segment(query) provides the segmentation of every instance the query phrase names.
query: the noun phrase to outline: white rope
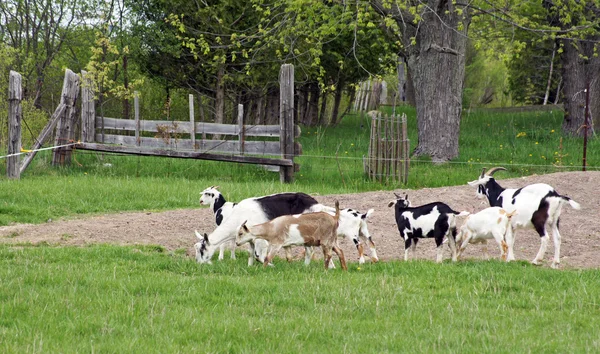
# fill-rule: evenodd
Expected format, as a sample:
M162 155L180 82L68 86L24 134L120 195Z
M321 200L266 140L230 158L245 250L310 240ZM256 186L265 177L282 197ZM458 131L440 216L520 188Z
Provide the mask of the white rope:
M28 153L41 151L53 149L75 145L80 144L80 142L74 142L76 143L72 143L61 145L49 147L37 149L35 150L25 150L21 152L17 153L10 154L2 156L0 156L0 159L2 159L14 156L18 156L24 154L28 154Z

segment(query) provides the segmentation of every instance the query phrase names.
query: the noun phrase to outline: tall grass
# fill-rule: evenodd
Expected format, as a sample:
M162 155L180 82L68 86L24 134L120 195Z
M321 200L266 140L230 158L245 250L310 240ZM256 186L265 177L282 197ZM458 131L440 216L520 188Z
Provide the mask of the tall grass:
M243 258L202 267L189 258L164 253L160 247L137 247L95 246L86 248L16 247L0 246L0 351L5 353L40 352L312 352L324 353L359 352L597 352L600 348L600 273L594 270L558 271L534 267L524 263L470 262L436 264L426 261L390 262L358 266L352 263L348 272L337 270L325 271L320 263L305 267L299 262L288 264L277 259L273 268L247 267Z
M502 113L490 110L464 111L461 125L460 156L447 164L437 165L424 158L412 159L408 183L405 187L393 181L381 184L365 178L362 159L368 152L370 120L364 115L348 115L337 127L303 127L300 142L303 147L303 155L295 159L301 166L293 184L281 184L277 173L268 172L256 166L221 162L100 154L76 150L72 166L65 168L50 167L51 153L41 153L19 181L0 180L0 225L16 222L42 222L48 219L76 214L136 210L159 210L197 207L198 192L211 185L220 185L226 197L232 200L239 200L247 197L285 191L301 191L313 194L349 193L386 189L434 187L463 184L477 175L482 167L501 165L509 168L499 178L581 169L582 139L561 138L562 112L556 110L518 113ZM591 139L588 146L588 169L600 169L600 139ZM417 140L415 112L410 108L404 107L399 110L407 114L411 148L415 147Z

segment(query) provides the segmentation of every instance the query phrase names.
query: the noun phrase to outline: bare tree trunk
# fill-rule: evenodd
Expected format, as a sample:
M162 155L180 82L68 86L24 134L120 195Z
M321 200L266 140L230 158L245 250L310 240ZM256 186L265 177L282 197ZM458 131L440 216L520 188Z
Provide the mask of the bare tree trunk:
M126 91L127 91L129 87L128 72L128 56L124 54L123 59L123 77L124 87ZM130 105L128 98L124 98L123 101L123 119L129 119Z
M266 119L266 123L270 125L278 124L279 120L279 88L273 88L269 89L267 97Z
M326 112L327 105L328 95L324 93L321 97L321 104L319 116L317 123L317 125L323 125L323 124L326 120L325 116Z
M305 125L309 126L313 126L318 119L318 114L320 91L318 83L313 83L309 85L310 89L310 96L307 109L305 121Z
M470 22L469 7L445 0L426 0L425 5L429 10L422 13L417 26L413 26L410 21L403 20L414 16L396 3L384 6L382 0L370 0L372 7L380 14L386 16L392 15L402 32L404 43L414 43L406 47L406 54L409 77L413 80L417 113L418 144L414 152L416 156L429 154L434 162L444 162L458 156L458 145L462 103L462 90L465 72L465 59L467 39L466 35Z
M334 102L330 122L329 124L333 126L337 124L339 111L340 106L344 87L344 81L340 79L336 87L334 98ZM354 100L355 90L351 90L349 107L351 106Z
M553 49L550 63L550 67L548 76L547 85L543 102L543 105L546 105L548 101L551 85L552 78L553 72L553 64L556 52L556 41L553 46Z
M220 66L217 73L215 109L215 123L224 123L224 117L225 95L225 88L223 80L224 76L224 66ZM220 135L216 134L213 137L213 139L218 140L220 139Z
M594 57L593 52L593 41L565 40L562 58L563 62L562 69L565 114L562 127L565 134L572 136L583 136L585 130L581 129L585 122L585 90L587 82L590 80L590 110L594 116L600 112L600 83L597 76L600 71L600 58ZM591 134L593 130L589 129L587 133Z
M309 95L310 91L309 84L306 84L301 86L300 94L299 99L299 122L306 125L308 118L310 108L309 99Z
M263 114L264 110L264 104L265 100L264 99L264 95L260 92L259 95L256 101L255 119L254 120L255 124L258 125L264 124Z
M405 84L405 102L409 105L415 107L416 105L415 90L412 77L410 73L410 68L408 68L407 73Z

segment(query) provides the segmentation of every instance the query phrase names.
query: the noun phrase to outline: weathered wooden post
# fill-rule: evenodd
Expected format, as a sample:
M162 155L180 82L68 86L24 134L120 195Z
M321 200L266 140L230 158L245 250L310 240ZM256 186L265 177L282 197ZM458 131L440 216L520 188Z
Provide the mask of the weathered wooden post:
M244 129L244 108L243 104L238 104L238 115L237 119L238 123L238 129L239 151L242 156L244 153L245 134Z
M295 134L294 123L294 66L291 64L284 64L281 66L279 79L280 83L280 143L282 158L292 160L294 156L294 138ZM280 181L284 183L292 183L294 175L294 166L280 166Z
M189 94L188 98L189 102L189 117L191 126L190 129L190 138L193 151L194 150L196 150L196 144L195 140L196 130L195 120L194 103L194 96L193 94Z
M363 96L361 104L360 111L365 112L369 111L368 110L368 105L371 93L371 79L369 79L365 84L364 96Z
M95 142L95 122L96 118L95 107L95 101L93 89L93 77L85 71L81 71L82 81L81 94L82 98L81 107L81 116L82 120L81 127L81 141L84 143L91 143Z
M8 98L9 102L8 121L8 155L16 154L20 153L21 145L21 131L22 109L21 105L22 95L22 78L20 74L14 71L10 71L9 82L9 87ZM7 157L7 178L20 179L20 156L17 155Z
M140 127L140 119L139 98L139 93L138 91L134 91L134 108L135 130L135 136L136 146L141 146Z
M402 128L403 150L403 156L402 154L404 168L403 169L403 182L405 185L408 181L409 167L410 159L409 155L410 143L407 132L407 117L403 112L402 119Z
M67 144L74 139L74 135L75 113L76 113L75 104L79 94L80 80L78 76L69 69L66 69L65 77L61 97L61 103L65 104L66 108L65 112L59 119L56 127L55 146ZM53 155L53 159L52 164L55 166L63 166L70 163L71 158L72 148L69 146L55 149Z

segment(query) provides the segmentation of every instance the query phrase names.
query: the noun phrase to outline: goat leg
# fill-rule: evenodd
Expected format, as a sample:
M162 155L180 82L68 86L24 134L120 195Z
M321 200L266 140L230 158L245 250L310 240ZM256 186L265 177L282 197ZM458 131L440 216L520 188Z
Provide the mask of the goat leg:
M333 246L333 250L337 255L340 261L342 269L347 271L347 266L344 254L342 250L337 246Z

